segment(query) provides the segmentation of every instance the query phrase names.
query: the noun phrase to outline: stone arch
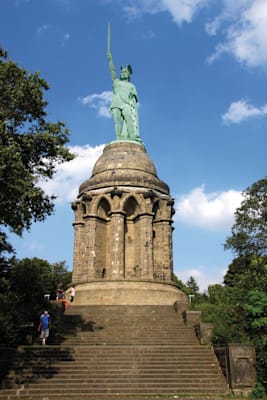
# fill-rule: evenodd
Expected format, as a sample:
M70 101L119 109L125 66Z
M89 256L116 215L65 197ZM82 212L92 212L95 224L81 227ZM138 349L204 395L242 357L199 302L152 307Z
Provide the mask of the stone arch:
M161 278L160 277L159 275L160 267L159 263L160 263L161 252L160 239L161 238L160 231L160 226L159 224L155 222L159 218L160 210L160 203L158 199L153 205L152 211L153 215L152 230L153 230L152 235L152 240L153 246L152 244L153 252L153 277L157 279Z
M87 211L85 202L82 201L81 204L82 214L85 215Z
M95 277L99 279L103 279L108 277L110 273L108 266L109 262L109 256L110 234L110 221L109 214L111 209L110 204L106 197L101 196L95 204L96 212L95 240Z
M140 275L141 264L139 259L140 257L140 252L138 246L138 239L140 236L140 221L138 217L141 211L140 205L136 197L132 193L126 197L123 203L122 210L124 213L124 255L125 277L130 278L138 279Z
M111 209L110 205L108 201L105 197L101 197L97 205L97 215L102 218L105 219L106 219L110 216L109 215Z
M156 219L158 215L159 211L159 206L160 208L159 203L159 201L157 200L153 205L152 212L154 215L154 217L152 218Z
M152 224L153 228L153 237L152 241L153 253L153 275L154 279L163 280L167 280L171 279L172 267L172 231L171 224L172 222L170 212L170 205L166 199L158 199L153 206L153 219Z
M126 218L133 218L140 212L140 208L139 203L134 195L129 195L125 200L123 206L123 211L125 212L126 216Z

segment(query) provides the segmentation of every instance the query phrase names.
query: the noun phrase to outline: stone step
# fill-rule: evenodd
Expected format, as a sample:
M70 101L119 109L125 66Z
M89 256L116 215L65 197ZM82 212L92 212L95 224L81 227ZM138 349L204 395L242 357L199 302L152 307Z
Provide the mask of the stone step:
M36 384L40 388L44 388L49 386L58 387L56 386L69 387L79 387L81 384L90 386L95 385L102 385L111 387L125 385L125 383L133 385L144 385L148 384L158 386L166 385L170 384L180 386L184 386L199 385L206 385L213 384L213 386L222 386L223 381L218 382L217 376L208 376L208 375L200 377L190 377L179 379L176 377L165 376L160 378L157 376L157 381L155 384L155 376L150 377L139 374L135 374L129 375L123 375L120 377L94 377L88 376L84 379L72 379L71 381L65 378L59 379L46 379L46 383L42 380L37 382L27 382L23 386L33 388Z
M20 394L36 394L49 396L49 394L62 393L76 394L83 393L107 393L120 394L120 395L128 393L135 394L145 393L153 395L153 394L160 393L171 394L169 393L189 394L200 393L210 395L214 393L221 394L226 394L227 392L222 384L212 385L208 382L204 383L205 382L191 382L187 384L167 382L166 383L144 382L142 385L139 381L133 382L127 382L108 384L107 385L100 383L94 383L79 385L81 384L73 385L57 385L33 384L29 387L23 384L18 388ZM6 392L13 389L8 389L0 392Z
M168 325L164 326L150 326L151 322L155 323L155 321L149 321L145 324L139 324L131 322L129 323L124 323L122 324L119 320L116 324L112 321L104 321L91 323L91 324L84 320L77 324L73 323L70 321L62 321L61 323L57 323L57 327L64 327L65 330L69 330L71 331L75 329L96 331L104 328L112 330L117 329L119 325L119 327L122 331L134 329L141 331L151 332L155 331L156 332L164 332L179 331L189 332L192 330L187 327L183 325L179 325L178 321L174 323L169 323L171 322L166 321ZM157 322L162 322L161 320Z
M122 341L116 340L108 340L108 338L105 338L101 340L100 339L90 340L86 338L82 339L73 339L69 338L71 339L65 339L64 341L58 340L53 341L53 342L48 340L48 343L58 345L62 342L65 345L71 345L69 346L78 345L87 345L85 344L92 345L103 345L114 344L114 346L118 346L122 344L129 345L159 345L163 342L160 339L156 340L146 340L148 341L142 340L126 340ZM195 340L192 344L192 341L188 340L178 340L176 341L171 341L178 346L182 345L195 344ZM163 343L162 346L164 347L169 345L171 343Z
M67 363L67 364L71 362L77 364L82 364L89 361L92 362L96 361L98 362L105 363L109 361L110 364L121 362L140 362L149 363L154 362L175 363L186 363L191 365L196 362L201 362L205 363L209 362L215 362L214 358L209 354L200 356L194 355L187 355L185 360L182 355L175 357L173 356L169 358L164 356L160 357L147 357L143 360L141 357L135 356L132 357L128 356L118 355L117 357L101 356L93 356L87 357L86 355L82 356L74 356L54 357L52 356L49 360L44 357L38 357L38 360L43 362L47 361L54 364L57 363ZM27 357L16 359L17 363L26 365L27 362L32 360L29 354ZM36 364L36 360L33 360L33 363Z
M233 399L227 396L220 395L222 396L215 395L209 396L198 394L196 396L188 395L182 395L177 394L166 397L161 394L160 400L227 400ZM115 395L115 396L108 394L108 400L159 400L159 397L160 396L148 396L150 397L139 395ZM80 394L79 397L67 393L64 395L64 399L73 400L95 400L100 399L107 400L107 395L105 392L104 394L98 393L97 397L93 394L86 394L84 395ZM5 395L1 395L1 391L0 390L0 399L7 400L18 400L17 393ZM62 394L52 394L45 398L47 400L62 400ZM44 398L38 395L31 395L31 400L44 400ZM29 399L28 395L20 395L20 399L30 400ZM235 396L235 400L244 400L244 397L240 398Z
M136 374L141 374L145 376L154 375L176 376L177 379L188 376L191 380L192 376L211 377L215 376L217 377L221 376L219 369L217 371L213 366L201 364L200 367L207 370L202 373L191 368L175 367L172 369L169 365L167 368L159 364L138 366L127 367L127 364L114 365L100 366L95 365L90 368L86 369L86 367L74 368L76 367L69 368L66 366L62 366L59 368L55 366L46 368L42 367L39 371L34 369L26 369L24 370L18 369L8 375L10 378L17 377L23 377L23 380L29 380L33 377L48 376L54 379L64 376L64 372L68 376L76 376L80 373L80 376L91 376L98 377L102 371L105 376L116 376L119 372L121 377Z
M74 388L87 385L89 387L94 387L97 385L110 388L119 385L121 386L128 385L141 387L142 386L147 387L148 384L161 387L165 385L169 386L173 385L176 387L187 387L188 391L194 384L198 387L206 386L208 388L212 387L214 389L220 387L221 389L225 388L225 383L223 380L219 380L217 376L212 377L207 375L201 377L197 376L189 378L184 375L180 378L167 376L163 374L160 377L157 373L156 375L150 375L141 376L123 375L119 377L101 378L101 376L95 377L76 378L54 379L41 379L37 381L27 382L17 382L18 384L28 388L34 388L35 386L39 388L47 388L51 386L55 388L58 387L69 387ZM5 389L12 388L12 382L7 382L4 387Z
M223 395L223 387L211 389L210 385L199 387L199 385L187 387L185 386L178 386L160 385L160 387L156 387L154 385L143 387L129 387L129 385L111 388L109 387L105 388L102 384L97 387L91 387L83 386L76 389L74 388L62 388L57 392L54 387L42 389L38 388L34 389L21 389L19 391L13 392L5 391L5 399L7 400L9 395L13 395L19 393L19 397L23 396L29 396L30 400L34 396L38 396L41 398L48 398L57 394L63 396L60 398L65 398L65 396L87 396L90 394L95 396L104 395L109 396L110 394L124 396L128 394L133 396L138 395L145 395L149 396L162 395L174 395L177 393L185 395L205 394L211 396L212 394L217 395Z
M168 345L163 349L161 345L156 345L148 347L146 346L124 346L126 345L117 346L110 345L104 346L88 346L84 345L80 346L62 346L46 345L45 347L41 345L37 346L20 346L19 349L20 353L31 352L49 353L54 354L57 350L61 353L69 353L74 351L84 353L85 351L94 352L98 351L102 353L103 351L114 352L122 351L124 350L128 353L129 351L134 352L138 351L142 352L153 353L157 350L157 353L167 353L165 352L173 353L174 350L178 350L180 352L199 352L206 353L207 349L211 350L213 348L208 345L186 345L178 347L175 345Z
M112 334L114 335L111 339L110 336L111 332L99 333L80 332L73 334L67 333L63 335L60 333L54 334L49 340L66 340L73 339L80 340L78 339L97 340L103 340L107 339L111 342L121 342L125 341L148 342L148 341L153 343L154 340L159 341L161 340L162 345L166 340L169 346L172 344L172 341L181 342L191 342L188 344L198 344L196 337L192 334L182 333L181 337L177 337L177 332L175 335L174 333L170 334L162 333L147 335L141 335L133 333L128 333L127 336L120 335L115 337L115 332Z
M72 366L78 367L78 365L83 366L88 364L92 365L97 364L102 366L106 364L110 366L111 365L127 364L130 365L148 365L161 364L164 366L173 365L175 368L181 365L185 367L192 367L202 365L210 365L212 366L217 365L217 361L212 357L208 356L200 358L192 356L190 360L186 359L184 360L181 358L172 358L168 359L156 358L151 359L149 358L144 359L134 358L111 359L107 356L108 357L102 358L95 357L85 358L80 360L71 358L67 359L46 359L36 358L36 360L26 359L19 360L15 360L13 364L14 367L18 366L27 367L27 365L32 366L30 367L41 365L61 366L65 367Z
M66 365L40 366L40 373L34 368L27 368L23 369L19 368L12 370L15 372L10 372L9 376L20 375L26 377L28 373L36 375L45 374L52 376L59 374L64 374L64 370L67 374L84 373L86 370L88 374L95 375L99 374L102 370L107 375L111 375L120 371L124 374L137 370L141 373L145 374L158 372L158 374L163 373L171 374L173 372L183 376L187 375L191 377L194 371L196 377L197 374L196 369L192 369L193 365L183 366L182 364L173 366L173 369L170 364L167 366L159 363L138 365L130 365L126 363L114 364L98 364L96 363L87 368L85 363L84 366L73 365L70 367ZM198 371L198 375L214 375L220 372L215 365L201 363L199 367L206 370L203 374Z
M124 372L136 370L146 372L153 372L157 369L159 372L168 371L173 371L186 374L198 370L200 374L205 373L209 373L212 371L220 371L219 367L214 363L209 361L198 363L196 369L196 363L188 363L184 365L182 362L173 364L169 363L167 364L163 364L159 361L152 363L146 362L140 363L134 362L129 365L129 362L124 361L119 363L89 363L82 363L84 364L72 363L69 365L66 363L50 364L52 363L40 364L39 369L41 371L47 371L47 373L60 373L65 371L70 373L77 371L81 372L86 371L89 373L98 373L100 369L104 372L113 373L124 369ZM25 365L14 367L10 373L11 374L14 370L17 374L23 369L26 373L30 371L35 373L37 371L38 373L38 367L35 363L34 365ZM204 373L199 369L205 369Z
M213 354L211 346L194 345L170 346L161 347L163 346L127 346L112 346L108 345L96 346L90 345L72 346L65 348L60 346L48 345L44 346L40 345L41 346L30 346L20 347L18 354L20 356L28 356L43 357L63 356L76 355L94 355L101 356L107 354L110 356L124 355L129 357L141 355L156 356L164 356L169 357L169 355L188 355L192 354L196 355L209 354Z
M111 333L115 334L120 339L125 338L125 334L127 334L127 338L142 338L157 338L161 338L180 339L177 335L181 335L183 339L186 337L195 338L194 332L187 330L180 330L167 331L159 330L155 331L151 330L145 331L133 329L127 329L123 330L121 329L118 333L118 328L112 330L108 328L104 328L101 330L93 330L95 331L87 330L78 330L74 332L57 328L58 331L52 335L56 335L56 333L61 336L63 333L65 337L69 337L74 335L77 337L82 336L93 337L91 336L99 337L104 336L108 337Z
M114 346L113 344L104 346L92 345L89 346L85 345L78 346L52 345L48 345L44 346L40 345L31 346L20 346L18 349L21 354L28 352L31 353L31 352L43 354L53 354L58 351L62 354L68 354L72 352L79 352L84 353L85 351L92 352L112 352L117 353L118 351L122 352L125 351L128 355L129 351L133 353L138 351L141 353L145 352L153 354L155 350L159 354L168 352L171 354L176 350L182 353L193 352L197 352L206 353L208 348L211 351L212 347L208 345L202 345L198 344L192 345L183 345L179 346L170 344L162 349L162 345L156 345L146 346L138 345L134 346L122 345Z
M181 317L169 306L128 307L120 306L71 306L60 321L60 314L55 318L49 339L51 344L46 346L35 345L20 347L18 355L5 382L10 389L0 391L0 399L13 400L12 396L17 399L38 400L49 400L66 398L70 400L101 399L110 400L111 398L140 400L142 396L148 399L158 396L162 399L166 396L174 396L186 395L188 400L201 400L204 395L215 396L228 393L228 389L220 370L212 348L208 346L200 346L192 328L186 327Z
M177 337L177 333L173 333L141 334L133 332L129 333L125 332L125 335L117 335L116 332L105 332L101 333L89 332L77 332L73 334L67 333L62 334L58 332L50 335L49 339L51 343L49 344L53 344L53 342L58 340L63 341L71 340L71 339L79 341L79 340L102 341L108 340L111 343L115 342L122 343L129 341L132 342L138 342L147 344L147 342L151 342L153 345L153 341L161 341L161 345L165 343L165 342L169 345L182 342L194 345L199 343L196 338L194 334L190 334L184 333ZM65 346L69 346L66 343ZM110 338L111 334L113 336ZM38 338L36 338L38 343Z
M116 359L110 360L108 357L99 359L99 358L68 359L56 360L47 360L43 359L42 364L45 365L51 365L54 367L59 366L66 367L70 365L77 367L79 365L87 365L90 361L90 365L95 366L95 364L102 366L107 364L109 367L113 365L126 365L130 363L131 365L130 367L135 364L140 366L153 365L161 365L166 367L167 365L178 366L191 367L197 364L197 366L212 366L216 365L216 361L209 356L200 358L194 357L192 356L190 360L183 360L182 358L160 359L160 358L141 360L142 359L132 358ZM27 367L27 365L33 366L37 365L37 360L31 362L30 358L28 359L19 361L13 365ZM39 358L39 365L41 360Z
M131 326L122 328L122 327L118 328L117 326L112 327L110 326L103 326L99 328L90 329L82 328L78 328L75 330L71 328L66 327L62 328L61 326L57 326L57 330L65 335L82 334L82 333L93 334L103 334L113 332L117 334L121 337L123 337L125 332L126 334L133 336L148 335L152 335L156 336L161 335L172 335L177 337L177 334L194 336L194 332L193 332L187 328L178 329L174 327L173 329L162 329L158 328L156 329L152 329L148 327L146 329L142 328L139 328Z
M79 315L83 312L91 312L89 313L95 312L98 314L110 314L112 311L112 315L118 315L118 313L132 314L137 315L139 314L146 315L150 313L157 315L157 314L162 313L172 315L169 313L175 309L169 305L111 305L77 305L74 303L69 307L64 315L73 314L77 311Z
M64 321L72 320L78 322L85 318L89 322L90 320L95 322L97 321L113 323L115 322L122 325L127 325L129 320L134 321L138 324L145 326L148 320L161 321L176 322L180 323L183 322L182 316L174 312L171 306L158 306L155 308L149 308L149 306L120 306L114 307L104 306L106 308L94 306L76 306L74 305L69 308L66 311L63 318Z
M162 377L180 379L190 379L194 378L199 379L212 377L216 377L219 375L219 371L211 370L213 371L207 371L200 373L198 369L186 371L182 369L166 370L157 368L156 370L150 369L143 370L138 368L138 374L145 378L158 377ZM70 370L62 368L61 370L57 370L57 374L53 375L53 381L59 380L63 381L71 379L76 380L91 378L97 379L99 378L103 378L103 374L101 374L101 369L100 371L80 370L82 369L76 370L77 369ZM134 370L127 370L120 368L115 370L111 370L108 375L110 377L113 379L126 377L135 375ZM48 380L48 378L52 377L54 370L40 369L41 370L35 369L37 370L31 370L32 374L35 378ZM13 379L11 375L9 380Z

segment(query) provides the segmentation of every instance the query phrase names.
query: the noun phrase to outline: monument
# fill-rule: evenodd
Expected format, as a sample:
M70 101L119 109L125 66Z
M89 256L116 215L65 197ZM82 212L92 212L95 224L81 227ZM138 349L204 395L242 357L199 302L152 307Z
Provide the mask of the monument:
M170 194L168 185L158 178L155 166L150 158L140 137L137 107L138 96L135 86L130 82L131 66L121 67L120 79L117 78L110 49L110 30L109 30L107 56L113 84L113 95L110 108L114 119L116 139L105 146L103 153L95 164L90 178L81 184L77 198L72 204L75 215L75 222L73 282L76 286L75 303L82 305L97 304L101 305L144 304L158 305L179 303L181 309L187 308L187 297L177 286L173 280L172 229L174 209L174 202Z

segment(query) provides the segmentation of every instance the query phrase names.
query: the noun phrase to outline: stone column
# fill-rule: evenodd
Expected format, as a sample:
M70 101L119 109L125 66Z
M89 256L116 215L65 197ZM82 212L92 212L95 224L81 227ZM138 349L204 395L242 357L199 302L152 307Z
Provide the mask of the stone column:
M164 241L162 245L163 254L162 255L162 263L164 271L164 275L167 280L171 279L173 267L172 250L172 228L169 220L165 221L161 222L162 233L162 237Z
M97 220L96 216L88 216L86 219L85 236L84 241L85 239L85 261L84 259L85 268L84 273L86 274L87 280L87 281L94 280L95 276L96 262L96 230Z
M158 220L154 222L157 238L157 244L154 245L155 259L156 264L155 267L155 272L157 277L162 280L171 280L172 276L173 265L172 250L172 231L171 222L168 220Z
M153 237L152 222L153 214L144 214L139 216L141 225L139 242L140 250L140 257L142 261L142 266L141 264L142 270L141 277L144 279L153 279Z
M110 233L111 231L110 244L110 251L111 275L111 279L123 279L125 274L124 268L125 270L124 261L125 254L124 231L124 225L125 213L121 211L114 211L110 213L111 221L111 226Z
M81 222L77 222L73 223L74 231L74 248L73 269L72 283L77 283L82 281L83 261L83 254L84 250L83 246L84 242L84 222L80 221Z

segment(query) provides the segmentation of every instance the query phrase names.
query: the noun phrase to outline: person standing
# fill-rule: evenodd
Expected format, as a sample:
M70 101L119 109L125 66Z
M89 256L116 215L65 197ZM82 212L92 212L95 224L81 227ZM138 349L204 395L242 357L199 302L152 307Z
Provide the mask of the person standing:
M38 330L40 333L40 338L42 341L42 345L46 345L46 341L49 336L49 329L51 321L51 318L47 310L45 310L41 316L38 328Z
M71 289L70 290L70 302L72 303L74 301L75 293L75 285L72 285Z

